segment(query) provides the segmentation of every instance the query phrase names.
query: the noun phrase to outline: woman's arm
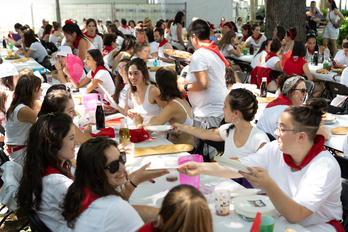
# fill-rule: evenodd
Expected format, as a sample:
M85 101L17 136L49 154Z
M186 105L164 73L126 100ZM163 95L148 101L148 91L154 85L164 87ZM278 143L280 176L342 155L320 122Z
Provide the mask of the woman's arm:
M78 56L82 61L83 63L84 61L87 49L89 48L89 44L88 41L84 39L80 39L79 45L78 50L79 48L79 52Z
M249 42L245 41L243 45L248 48L249 48L251 44Z
M104 82L98 79L94 78L87 86L87 93L91 93L97 86L98 88L98 84Z
M230 52L227 53L231 54L236 55L234 56L240 57L242 54L240 50L240 47L238 46L237 45L236 49L232 49L228 51Z
M188 162L179 166L178 170L179 172L189 176L196 176L202 174L219 177L224 178L239 178L243 177L241 174L225 167L221 166L216 162L206 163Z
M281 61L278 61L275 66L276 68L276 70L281 71L283 71L282 64L281 66Z
M334 11L334 14L339 16L339 21L335 22L336 23L332 22L332 23L336 25L340 24L343 20L344 18L343 14L336 8Z
M77 139L81 144L85 142L89 139L93 137L89 134L86 134L83 132L74 124L75 131L75 135Z
M25 53L25 54L26 59L27 57L31 57L30 56L34 51L35 50L28 49Z
M155 104L156 103L162 107L160 108L165 108L165 107L167 104L167 102L162 100L159 98L160 94L160 92L158 88L154 86L152 86L150 87L149 96L149 101L151 104Z
M184 41L182 39L182 25L180 24L178 24L177 29L177 35L179 43L186 49L186 47Z
M303 69L304 73L308 80L313 81L313 77L309 69L309 67L307 63L306 62L303 66Z
M18 121L23 122L28 122L32 124L34 124L36 122L37 116L37 112L34 110L28 107L22 107L18 112L17 117Z
M68 82L67 81L65 77L65 75L63 71L63 68L60 62L58 60L55 64L55 67L57 71L58 76L58 80L63 84Z
M80 81L76 83L69 77L70 81L74 86L77 90L78 89L85 86L86 85L92 81L86 76L87 77L85 77ZM68 69L65 66L64 70ZM65 73L68 73L66 70Z
M172 126L174 132L184 132L194 136L200 139L206 140L217 141L225 141L221 138L219 130L221 128L208 129L210 130L196 127L193 127L185 125L178 123L174 123Z

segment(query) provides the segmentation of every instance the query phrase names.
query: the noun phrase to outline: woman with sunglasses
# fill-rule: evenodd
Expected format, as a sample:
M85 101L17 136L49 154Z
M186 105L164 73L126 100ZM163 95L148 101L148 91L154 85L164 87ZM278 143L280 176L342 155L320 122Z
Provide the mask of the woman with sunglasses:
M306 76L308 80L313 81L313 77L309 69L309 67L306 60L303 59L306 53L306 49L304 44L302 42L296 41L295 40L294 45L292 51L291 57L286 60L284 66L283 71L287 73L289 76L293 74L301 76L305 75ZM316 84L315 83L315 88L313 91L313 96L315 97L319 97L324 89L322 85Z
M132 207L127 201L130 194L140 183L133 178L129 180L127 175L125 166L126 160L126 153L118 151L116 142L105 137L97 137L89 140L82 145L77 156L77 167L75 173L75 180L68 189L66 196L62 205L63 210L62 214L67 222L65 231L137 231L144 223L144 221L155 220L159 211L158 209L144 206L136 206ZM143 220L139 215L135 209L137 209L143 217ZM141 212L147 212L143 215ZM124 188L121 192L120 188Z
M301 106L306 98L308 90L307 90L304 77L298 76L292 76L282 75L278 77L277 81L278 89L282 92L276 99L269 103L263 111L258 121L257 126L259 129L270 135L272 135L276 129L276 124L278 121L280 115L290 106ZM330 132L324 126L323 120L317 133L323 135L325 139L329 139Z
M293 106L288 108L281 114L275 127L274 135L278 137L277 141L270 142L257 152L239 160L243 164L247 166L250 173L239 171L238 173L214 163L201 163L189 162L180 166L179 170L186 175L194 175L203 174L229 178L236 178L245 177L253 186L264 189L277 211L287 220L291 223L298 223L309 231L326 232L345 231L339 221L342 217L342 207L340 199L342 187L340 167L334 157L324 148L325 138L317 133L322 122L323 109L328 105L322 98L308 102L307 106Z

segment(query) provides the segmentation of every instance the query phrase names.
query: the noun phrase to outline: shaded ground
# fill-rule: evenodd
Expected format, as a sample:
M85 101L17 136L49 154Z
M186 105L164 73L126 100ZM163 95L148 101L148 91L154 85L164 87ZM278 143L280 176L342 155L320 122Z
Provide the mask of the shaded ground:
M14 232L16 231L23 225L28 221L27 217L24 212L20 207L16 213L12 213L6 220L4 224L0 227L0 231L3 232ZM20 231L23 232L28 232L32 230L30 228L28 224L23 230ZM3 210L0 214L0 220L2 220L6 211Z

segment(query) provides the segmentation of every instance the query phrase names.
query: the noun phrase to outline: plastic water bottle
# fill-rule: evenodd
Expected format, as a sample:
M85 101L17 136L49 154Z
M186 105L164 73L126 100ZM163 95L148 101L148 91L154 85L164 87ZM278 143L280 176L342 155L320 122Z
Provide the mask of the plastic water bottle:
M327 46L324 52L324 59L323 63L326 62L328 62L330 58L330 50L328 48Z

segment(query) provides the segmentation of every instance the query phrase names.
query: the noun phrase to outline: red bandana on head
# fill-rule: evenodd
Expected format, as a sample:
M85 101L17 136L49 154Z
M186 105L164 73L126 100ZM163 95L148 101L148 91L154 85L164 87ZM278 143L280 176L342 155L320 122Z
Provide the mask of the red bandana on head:
M167 43L169 42L165 39L163 39L159 45L159 48L163 46Z
M197 49L199 49L203 48L211 51L218 55L220 59L224 62L226 67L229 66L229 62L226 59L222 54L219 49L215 44L214 46L214 41L212 41L208 44L210 45L203 45L199 46L199 48Z
M290 35L291 39L295 40L297 37L293 36L292 31L291 33L291 29L289 29L288 33L289 31L289 37Z
M85 33L82 33L89 38L90 38L94 39L97 35L96 32L94 36L88 35L86 31Z

